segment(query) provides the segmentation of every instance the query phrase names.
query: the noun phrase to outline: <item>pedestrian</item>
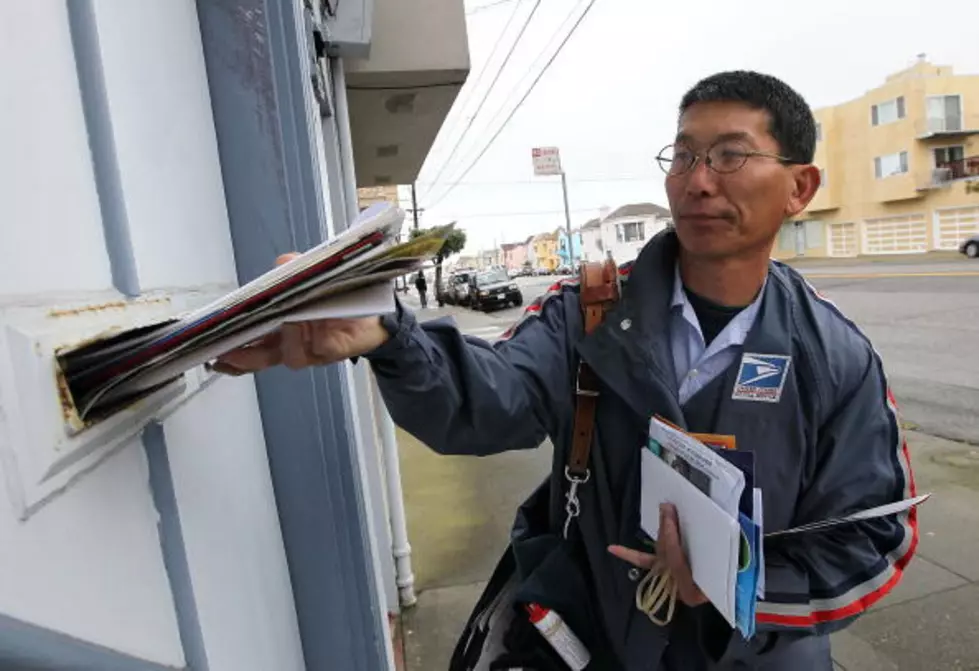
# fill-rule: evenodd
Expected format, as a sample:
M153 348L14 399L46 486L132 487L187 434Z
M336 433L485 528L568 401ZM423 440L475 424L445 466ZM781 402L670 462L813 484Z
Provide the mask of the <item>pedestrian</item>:
M769 259L783 222L800 215L820 187L819 169L813 165L816 123L806 102L784 82L761 73L739 71L716 74L697 83L680 101L677 133L658 157L675 226L653 238L630 266L621 269L621 297L599 327L585 336L581 292L575 280L558 282L533 305L501 341L493 345L463 335L448 321L420 325L405 307L380 318L313 322L308 340L291 326L267 346L238 351L221 358L219 369L235 375L282 363L294 368L364 356L371 364L394 421L439 453L481 455L534 447L551 438L556 466L545 494L545 529L533 537L526 516L518 516L510 548L518 560L518 596L553 608L591 651L593 668L612 671L730 669L831 671L829 634L845 627L896 586L917 544L914 511L789 538L765 544L766 590L757 607L757 635L746 641L728 626L694 583L683 551L675 509L663 507L656 552L675 580L679 602L669 625L661 626L636 607L636 585L654 557L639 540L640 461L650 418L657 415L692 432L734 435L738 448L755 452L755 485L762 488L765 531L775 531L906 498L914 491L908 455L880 359L866 337L794 269ZM588 400L597 411L586 474L571 490L563 471L574 443L575 412ZM569 491L580 507L574 532L561 542ZM508 636L505 645L518 646L518 636Z
M422 270L419 270L415 279L415 286L418 292L422 309L427 308L427 281Z

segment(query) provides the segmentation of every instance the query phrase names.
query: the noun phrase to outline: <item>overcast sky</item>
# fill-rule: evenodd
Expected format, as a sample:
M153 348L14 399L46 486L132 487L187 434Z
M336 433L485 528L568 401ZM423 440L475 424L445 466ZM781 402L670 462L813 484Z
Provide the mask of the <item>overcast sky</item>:
M952 65L959 74L979 74L979 0L829 0L801 3L784 0L753 0L749 3L714 0L595 0L594 6L523 105L489 149L460 182L460 176L499 127L568 28L588 0L543 0L478 115L472 116L536 0L467 0L471 73L427 159L417 182L423 227L458 220L468 235L467 253L518 240L565 224L558 177L534 178L530 155L533 146L559 145L568 179L572 226L595 216L602 205L613 208L630 202L651 201L666 206L661 172L652 159L675 133L676 106L683 93L701 77L725 69L753 69L777 75L799 91L814 108L839 104L883 83L886 76L911 65L922 52L932 63Z

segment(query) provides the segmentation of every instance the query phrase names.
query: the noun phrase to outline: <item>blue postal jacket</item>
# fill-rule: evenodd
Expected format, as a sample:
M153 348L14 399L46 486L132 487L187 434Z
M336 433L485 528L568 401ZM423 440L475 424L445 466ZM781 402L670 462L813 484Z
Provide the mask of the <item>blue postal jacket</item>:
M461 334L449 319L420 324L403 307L384 321L394 337L368 356L387 405L396 423L441 454L483 455L536 447L548 436L554 444L555 473L562 473L571 444L576 369L580 359L588 362L602 381L588 483L579 490L582 511L578 523L602 626L623 671L714 669L831 670L828 634L846 626L897 585L918 544L915 511L766 544L766 595L758 604L756 636L749 642L729 630L710 605L686 610L667 630L656 626L635 607L636 574L606 551L610 543L636 546L639 523L639 460L650 417L657 414L689 430L735 435L738 447L756 452L755 484L763 489L765 532L784 529L913 496L914 486L907 449L878 355L864 335L794 270L773 260L757 319L743 346L743 356L770 355L780 372L761 383L750 383L754 374L743 370L742 357L681 407L670 353L669 315L678 245L674 232L664 232L649 242L632 265L621 270L622 298L597 331L584 337L576 279L559 283L531 305L514 327L495 345ZM551 487L551 526L556 532L563 525L563 487Z

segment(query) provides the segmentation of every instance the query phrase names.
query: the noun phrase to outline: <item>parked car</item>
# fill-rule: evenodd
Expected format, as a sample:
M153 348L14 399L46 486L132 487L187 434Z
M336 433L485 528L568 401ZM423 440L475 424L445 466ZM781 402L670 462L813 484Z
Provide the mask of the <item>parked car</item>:
M446 281L446 285L445 294L443 299L446 304L465 306L469 304L469 287L471 280L475 273L472 271L465 270L452 273Z
M970 258L979 259L979 235L976 235L963 242L960 246L959 251Z
M493 308L502 308L510 305L519 306L523 304L523 296L517 284L512 281L503 269L492 269L475 274L471 279L470 283L471 307L476 310L487 311Z

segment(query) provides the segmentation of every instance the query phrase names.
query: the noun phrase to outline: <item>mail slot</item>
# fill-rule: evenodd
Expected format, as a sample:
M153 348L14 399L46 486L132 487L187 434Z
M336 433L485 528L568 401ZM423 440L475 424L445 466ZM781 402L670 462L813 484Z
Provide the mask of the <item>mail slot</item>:
M65 305L54 308L36 306L12 308L3 312L4 329L0 334L0 353L11 365L0 365L0 400L9 429L7 444L0 444L0 452L8 478L10 497L20 518L24 519L40 508L71 480L96 464L122 445L136 438L146 424L168 412L168 408L199 389L206 378L204 370L194 370L136 396L121 399L107 411L83 418L63 373L71 354L83 352L86 344L126 330L166 322L185 307L180 299L162 295L129 301L115 300L109 302Z

